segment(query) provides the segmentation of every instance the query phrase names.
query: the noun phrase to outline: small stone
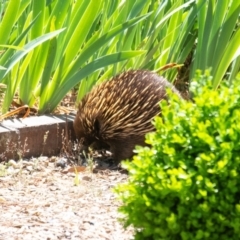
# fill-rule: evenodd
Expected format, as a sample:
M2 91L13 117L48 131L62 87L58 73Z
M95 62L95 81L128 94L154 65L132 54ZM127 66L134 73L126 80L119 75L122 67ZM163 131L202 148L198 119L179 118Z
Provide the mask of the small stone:
M6 199L4 197L0 196L0 202L6 202Z
M77 175L75 173L69 172L67 174L68 177L73 177L73 178Z
M42 164L43 166L48 167L49 165L49 161L44 161Z
M106 155L111 156L112 156L112 153L110 151L106 150Z
M68 237L72 237L71 236L70 232L66 231L65 233L65 237L70 238Z
M38 160L41 161L48 161L49 159L49 158L45 156L42 156L38 157Z
M30 172L34 171L33 170L33 166L27 166L26 169Z
M23 166L33 166L34 164L34 162L25 160L22 161Z
M19 163L18 165L17 162L14 160L12 159L8 161L9 165L16 169L20 168L19 167Z
M88 181L92 181L92 178L88 176L84 176L83 175L82 180Z
M51 162L56 162L57 161L57 157L56 156L52 156L49 160Z
M56 164L56 168L57 167L65 168L67 164L67 159L63 158L61 158L57 160L55 166Z

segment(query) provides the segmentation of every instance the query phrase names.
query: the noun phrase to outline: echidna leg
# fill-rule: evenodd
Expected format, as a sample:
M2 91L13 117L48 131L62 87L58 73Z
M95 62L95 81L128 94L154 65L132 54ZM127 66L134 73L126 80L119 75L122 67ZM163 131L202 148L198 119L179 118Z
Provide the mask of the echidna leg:
M132 138L121 140L116 141L112 141L109 145L110 145L110 149L113 155L114 162L117 164L118 164L123 160L131 160L134 154L133 150L134 150L136 145L145 145L144 142L144 137L139 137L136 139Z

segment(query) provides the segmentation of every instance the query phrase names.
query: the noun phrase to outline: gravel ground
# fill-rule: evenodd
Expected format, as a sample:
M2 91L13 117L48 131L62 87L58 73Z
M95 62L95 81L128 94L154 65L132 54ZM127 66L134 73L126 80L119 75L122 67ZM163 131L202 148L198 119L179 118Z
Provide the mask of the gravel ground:
M0 240L43 239L49 240L62 239L82 239L86 240L91 239L128 240L133 238L133 232L131 228L124 230L118 220L120 215L117 211L120 204L113 193L112 189L116 184L127 181L127 175L116 171L105 170L97 173L93 173L86 168L79 168L76 175L74 167L67 167L62 170L60 167L56 167L57 158L40 157L26 161L22 161L16 162L12 160L6 164L0 164Z

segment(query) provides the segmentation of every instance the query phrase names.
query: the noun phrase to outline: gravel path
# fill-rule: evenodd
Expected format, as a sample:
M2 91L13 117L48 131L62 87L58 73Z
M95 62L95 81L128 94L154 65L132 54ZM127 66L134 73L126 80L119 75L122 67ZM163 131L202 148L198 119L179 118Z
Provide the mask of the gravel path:
M55 166L56 158L51 158L41 157L27 161L23 161L17 162L11 161L6 165L0 163L0 240L23 240L32 239L36 240L75 239L82 239L86 240L91 239L127 240L132 239L132 229L125 230L117 220L120 215L117 211L119 203L116 199L112 189L116 184L127 180L127 175L114 171L107 170L94 174L87 170L75 174L71 168L63 170Z

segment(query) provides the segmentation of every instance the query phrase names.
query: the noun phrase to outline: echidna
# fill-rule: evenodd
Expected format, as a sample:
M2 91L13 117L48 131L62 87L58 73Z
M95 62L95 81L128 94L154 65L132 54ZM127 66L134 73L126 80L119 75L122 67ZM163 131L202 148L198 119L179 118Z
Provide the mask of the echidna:
M99 142L109 146L116 164L125 159L130 159L133 155L133 150L136 145L145 145L145 134L154 130L151 120L160 113L159 101L163 99L167 99L166 92L166 87L170 87L172 91L181 97L179 93L172 84L162 77L153 72L144 70L131 70L116 76L110 80L102 83L94 87L82 100L79 105L77 115L74 122L74 127L77 138L82 140L83 144L88 146L95 142Z

